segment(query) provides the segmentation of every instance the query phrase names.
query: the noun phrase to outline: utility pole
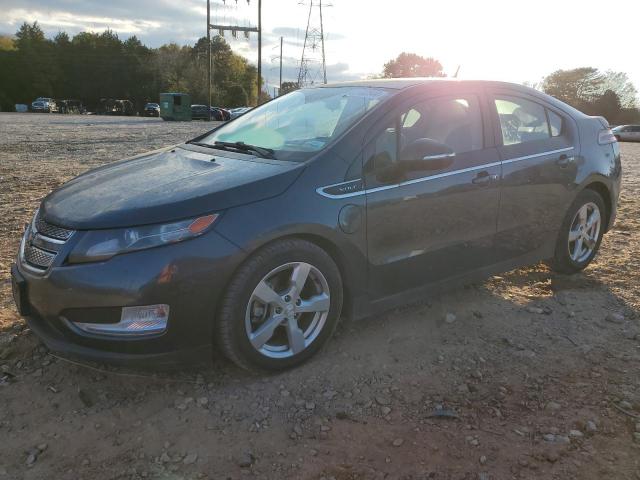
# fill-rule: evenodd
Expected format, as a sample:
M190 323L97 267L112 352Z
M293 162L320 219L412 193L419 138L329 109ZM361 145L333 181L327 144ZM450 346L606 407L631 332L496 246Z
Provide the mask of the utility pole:
M258 60L257 83L257 105L261 104L260 103L261 83L262 57L262 35L261 12L262 0L258 0Z
M223 36L225 31L231 31L235 39L237 32L245 32L246 38L249 38L249 33L254 32L258 34L258 65L257 70L258 102L259 102L261 86L262 54L262 37L261 14L262 0L258 0L258 27L249 27L230 25L211 24L209 11L210 7L210 0L207 0L207 23L208 21L207 37L209 40L209 31L213 29L218 31ZM211 85L211 73L209 73L209 85ZM209 92L209 103L211 95ZM247 0L248 4L252 0Z
M211 121L211 90L212 70L211 49L210 28L211 24L210 19L210 0L207 0L207 40L208 76L207 88L208 94L208 120Z
M282 85L282 81L283 51L283 38L281 35L280 40L280 52L279 73L279 84L278 97L281 93Z
M322 52L322 57L323 79L323 84L327 84L326 64L325 53L324 33L323 28L322 4L322 0L319 0L320 25L321 36Z

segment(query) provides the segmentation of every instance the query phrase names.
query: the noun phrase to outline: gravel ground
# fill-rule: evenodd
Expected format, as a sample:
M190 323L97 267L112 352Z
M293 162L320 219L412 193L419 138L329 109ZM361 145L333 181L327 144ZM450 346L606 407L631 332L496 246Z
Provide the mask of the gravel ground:
M0 115L0 479L195 479L200 478L429 479L640 479L640 247L640 144L623 144L624 185L617 224L606 237L596 261L583 273L573 276L555 275L542 265L510 272L420 303L357 322L343 321L328 348L305 366L286 373L262 377L249 375L220 360L211 368L194 371L153 373L71 363L48 353L19 318L10 299L9 269L23 228L41 198L54 187L89 168L192 137L208 128L204 123L167 123L154 119L15 114Z

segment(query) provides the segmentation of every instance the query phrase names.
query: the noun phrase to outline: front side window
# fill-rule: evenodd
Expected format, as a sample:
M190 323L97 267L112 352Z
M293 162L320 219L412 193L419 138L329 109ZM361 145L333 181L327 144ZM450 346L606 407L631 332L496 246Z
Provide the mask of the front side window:
M499 118L504 146L511 145L546 139L550 138L550 131L545 110L543 106L522 98L502 96L495 99L495 103Z
M360 119L371 109L391 94L387 89L367 87L324 87L298 90L278 98L246 113L232 122L221 127L199 142L213 144L217 141L230 142L240 142L274 150L274 156L279 159L288 160L303 160L322 149Z
M471 96L437 98L421 102L405 110L389 121L384 129L373 139L371 157L367 160L368 168L378 172L378 178L386 177L386 172L392 172L399 156L403 157L403 149L416 141L423 139L429 139L447 145L458 155L483 148L483 127L478 97Z
M423 102L413 107L401 115L401 149L412 142L423 138L427 138L449 146L457 154L483 149L483 132L481 116L478 99L474 96L456 98L438 98Z

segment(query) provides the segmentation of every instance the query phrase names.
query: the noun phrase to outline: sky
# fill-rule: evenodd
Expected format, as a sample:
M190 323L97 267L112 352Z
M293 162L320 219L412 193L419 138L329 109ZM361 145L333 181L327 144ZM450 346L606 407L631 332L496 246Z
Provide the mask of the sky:
M555 70L591 66L601 69L626 72L640 91L640 57L637 52L640 23L640 0L618 0L615 5L591 0L474 0L423 1L419 0L323 0L323 14L328 82L362 78L381 73L384 63L405 51L436 58L442 63L445 73L452 75L459 69L458 78L488 79L534 83ZM148 46L156 47L169 42L192 44L206 33L206 0L0 0L0 33L13 34L24 21L37 21L50 37L62 30L72 34L85 30L100 31L109 28L123 38L135 35ZM311 0L263 0L263 75L271 86L278 84L279 37L283 37L284 80L296 80ZM225 0L212 0L212 23L254 26L257 22L257 0ZM226 37L233 49L255 63L257 58L257 39L254 33L248 41L241 34L234 40L228 32ZM319 28L319 8L313 8L310 24ZM312 52L312 60L319 57L320 48Z

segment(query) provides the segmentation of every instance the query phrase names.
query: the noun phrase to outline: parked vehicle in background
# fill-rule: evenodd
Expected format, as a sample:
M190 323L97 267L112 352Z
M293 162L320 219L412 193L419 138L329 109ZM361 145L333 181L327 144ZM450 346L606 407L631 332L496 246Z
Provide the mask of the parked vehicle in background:
M191 107L191 116L192 120L209 120L209 113L206 105L194 104Z
M230 119L234 119L240 116L249 111L253 107L238 107L229 110L230 114Z
M614 127L612 131L618 141L633 141L640 142L640 125L621 125L621 126Z
M31 111L39 113L53 113L58 111L57 105L55 100L51 98L47 97L39 97L31 103Z
M86 110L80 100L71 99L62 100L58 101L59 113L76 114L80 114L85 112Z
M49 113L49 105L47 102L41 101L36 100L31 103L30 109L32 112L41 113Z
M143 116L148 117L159 117L160 115L160 105L157 103L147 103L144 107L143 112Z
M46 196L24 233L12 273L15 302L32 329L51 349L98 360L129 362L140 360L152 365L210 357L214 348L245 369L275 370L296 366L318 352L332 335L341 315L358 319L438 292L444 286L477 280L545 259L557 273L574 274L589 266L616 217L622 172L619 146L605 119L586 115L552 97L520 85L497 82L414 79L351 82L301 89L277 98L186 143L107 165L83 174Z
M195 120L209 120L209 116L206 105L195 104L191 105L192 119ZM225 121L230 120L231 116L229 112L223 108L210 106L211 116L211 120L218 121Z
M220 117L221 121L226 122L230 120L231 120L231 113L226 108L218 107L212 107L210 108L214 108L220 112Z
M124 99L104 99L104 98L100 100L100 109L99 113L107 115L127 116L131 116L136 115L134 105L130 100Z

